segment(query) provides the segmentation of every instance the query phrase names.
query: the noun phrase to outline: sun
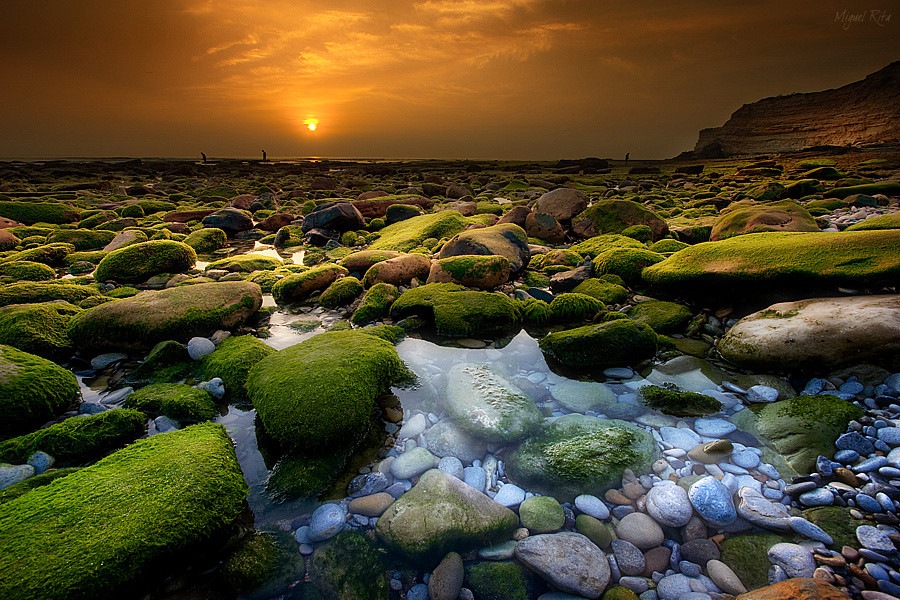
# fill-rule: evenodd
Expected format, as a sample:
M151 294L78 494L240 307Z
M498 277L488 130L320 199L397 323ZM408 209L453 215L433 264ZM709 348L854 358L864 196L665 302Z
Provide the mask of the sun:
M312 132L316 131L318 124L318 119L309 118L311 119L305 119L304 123L308 129L308 130Z
M311 131L315 131L316 129L316 123L312 122L311 121L308 125L308 129Z

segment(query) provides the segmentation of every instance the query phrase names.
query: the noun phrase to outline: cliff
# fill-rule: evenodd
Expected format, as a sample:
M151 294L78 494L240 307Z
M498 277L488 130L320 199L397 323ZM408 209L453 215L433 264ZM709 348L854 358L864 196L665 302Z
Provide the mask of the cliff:
M800 93L763 99L743 106L733 113L723 127L702 129L693 152L698 155L716 155L725 156L747 154L790 152L816 146L847 146L900 140L900 61L896 61L862 80L834 89L811 93Z

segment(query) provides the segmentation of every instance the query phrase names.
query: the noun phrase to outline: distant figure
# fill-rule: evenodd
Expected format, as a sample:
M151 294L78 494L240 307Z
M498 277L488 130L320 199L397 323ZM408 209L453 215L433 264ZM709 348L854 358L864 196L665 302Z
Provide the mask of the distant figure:
M207 162L207 156L204 154L206 153L201 152L202 162L205 163Z
M629 162L630 154L631 153L626 153L625 158L625 164L627 167L628 160Z
M265 150L262 150L262 161L265 162L267 161L267 154Z

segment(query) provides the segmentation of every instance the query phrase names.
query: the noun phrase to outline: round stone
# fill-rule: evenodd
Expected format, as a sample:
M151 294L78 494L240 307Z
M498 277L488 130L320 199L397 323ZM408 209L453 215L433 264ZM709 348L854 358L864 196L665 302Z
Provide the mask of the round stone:
M646 494L646 505L647 511L656 521L665 526L672 527L681 527L687 524L693 514L693 508L686 492L683 488L672 483L653 486Z
M756 468L760 462L760 457L754 452L748 449L744 449L732 453L731 460L735 465L748 469Z
M828 490L824 488L819 488L815 490L801 494L798 499L804 506L814 507L815 506L830 506L834 501L834 495Z
M885 554L893 554L898 551L892 540L888 537L888 533L875 527L868 525L861 525L856 530L856 536L862 547Z
M485 470L481 467L464 467L464 482L474 488L483 493L485 491L487 483L487 478Z
M729 434L738 428L735 424L723 419L713 418L697 418L694 423L694 429L699 435L707 437L721 437Z
M768 556L773 565L783 568L789 578L802 577L812 577L816 567L815 561L811 552L807 549L799 545L790 543L779 543L771 547L768 551Z
M417 446L405 452L396 458L391 464L390 470L393 476L398 479L411 479L436 466L439 459L425 448Z
M401 440L409 438L415 438L419 435L424 432L428 424L427 418L423 413L418 413L411 417L401 428L396 435L397 439Z
M713 558L706 565L707 573L710 578L723 592L733 595L737 595L748 592L746 588L732 569L722 562Z
M822 542L827 546L833 545L833 540L831 536L818 526L800 517L794 516L789 519L792 529L797 533L811 539Z
M574 502L577 509L583 513L600 520L604 520L610 517L610 510L601 499L592 495L584 494L576 497Z
M620 539L616 539L611 541L611 548L614 555L621 574L627 576L634 576L639 575L644 571L645 565L644 555L639 548L630 542Z
M693 592L690 584L691 580L683 574L674 574L665 577L660 580L657 585L657 591L658 595L661 600L680 600Z
M454 456L444 456L438 463L437 468L442 471L458 479L462 480L464 476L464 467L461 461Z
M202 337L192 337L187 344L187 350L191 359L196 361L208 355L212 354L215 350L215 344L210 339Z
M526 493L523 489L511 483L502 485L493 500L505 507L512 507L520 504L524 501Z
M548 496L534 496L524 500L519 506L519 514L522 525L534 533L542 534L557 531L562 528L565 522L564 510L557 500Z
M394 502L394 498L385 492L381 492L353 499L348 505L349 512L369 517L378 517Z
M722 526L727 525L735 521L737 516L731 493L727 487L710 475L694 483L687 492L691 504L700 516L713 525Z
M717 560L722 556L714 541L704 538L687 541L680 546L680 552L683 559L701 565L705 565L711 560Z
M319 507L311 514L308 535L309 540L315 542L325 541L340 532L344 525L346 515L345 510L342 506L331 503L326 503Z
M430 600L457 600L464 581L464 568L462 559L457 552L449 552L432 573L428 583L428 596Z
M660 431L663 441L673 447L688 451L701 444L702 440L699 435L690 429L673 427L662 427Z
M616 533L619 539L625 540L633 544L638 548L642 550L646 550L661 545L665 538L663 530L652 517L644 513L638 512L634 512L623 517L616 526Z

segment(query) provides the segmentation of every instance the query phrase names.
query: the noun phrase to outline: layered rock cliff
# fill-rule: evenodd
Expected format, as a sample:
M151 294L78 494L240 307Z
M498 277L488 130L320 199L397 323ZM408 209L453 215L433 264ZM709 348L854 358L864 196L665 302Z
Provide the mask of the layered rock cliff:
M816 146L843 146L895 141L900 140L900 61L896 61L862 80L834 89L811 93L800 93L763 99L743 106L732 114L723 127L702 129L694 151L698 155L732 155L789 152Z

